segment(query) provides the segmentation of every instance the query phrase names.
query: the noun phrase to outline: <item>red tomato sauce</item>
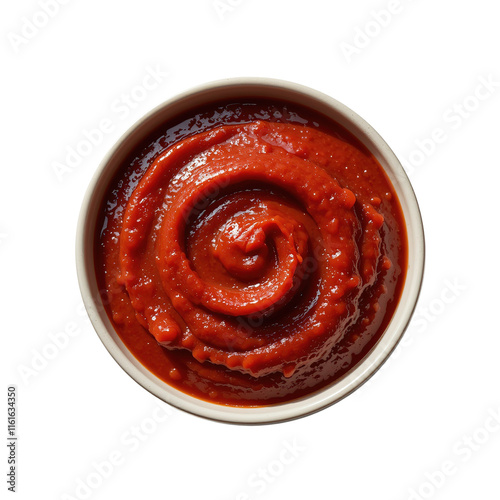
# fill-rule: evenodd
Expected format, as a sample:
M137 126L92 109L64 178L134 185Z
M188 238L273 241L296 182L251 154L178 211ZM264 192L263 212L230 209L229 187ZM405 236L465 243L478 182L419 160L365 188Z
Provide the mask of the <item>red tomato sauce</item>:
M401 207L389 179L371 153L345 129L320 114L287 102L248 99L240 102L218 102L175 118L155 132L125 161L108 188L96 229L95 246L96 273L108 316L128 349L145 367L168 384L197 398L232 406L259 406L292 400L311 393L339 379L363 359L382 335L396 308L405 279L407 263L407 237Z

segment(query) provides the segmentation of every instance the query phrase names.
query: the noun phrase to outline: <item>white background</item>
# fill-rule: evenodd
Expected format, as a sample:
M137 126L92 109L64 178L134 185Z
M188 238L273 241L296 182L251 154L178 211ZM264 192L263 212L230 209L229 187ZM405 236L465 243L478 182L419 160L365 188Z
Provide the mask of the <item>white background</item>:
M212 0L67 1L47 19L36 0L3 2L1 18L1 107L0 252L2 331L2 391L11 383L18 386L18 499L112 498L203 499L215 500L301 498L384 499L500 499L499 245L498 221L500 109L499 10L495 1L416 0L309 1L221 0L217 9ZM86 186L105 153L131 124L159 103L196 84L230 76L264 76L286 79L316 88L348 105L374 126L396 152L408 172L421 206L427 237L426 276L417 313L396 354L370 382L343 401L315 415L293 422L269 426L245 427L209 422L174 409L166 420L160 412L167 408L128 377L108 354L82 312L74 259L75 225ZM113 127L79 164L61 176L53 169L106 117ZM137 89L150 67L168 75L144 96ZM135 90L141 101L117 110L121 99ZM112 471L95 468L111 457L119 458ZM284 452L286 444L297 449L295 456ZM0 455L6 471L7 447ZM441 143L430 144L434 133Z

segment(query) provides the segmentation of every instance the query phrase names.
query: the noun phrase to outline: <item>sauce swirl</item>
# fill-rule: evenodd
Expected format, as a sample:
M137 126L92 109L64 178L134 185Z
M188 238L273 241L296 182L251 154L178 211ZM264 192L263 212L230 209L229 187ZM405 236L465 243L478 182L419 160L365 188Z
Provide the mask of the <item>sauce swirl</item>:
M137 359L164 381L196 397L223 404L241 406L263 405L291 400L314 391L339 378L361 360L381 336L397 305L406 272L407 245L404 221L394 188L376 160L358 140L337 124L312 111L284 102L250 100L240 103L217 103L167 123L135 151L109 186L96 236L96 270L106 308L118 334Z

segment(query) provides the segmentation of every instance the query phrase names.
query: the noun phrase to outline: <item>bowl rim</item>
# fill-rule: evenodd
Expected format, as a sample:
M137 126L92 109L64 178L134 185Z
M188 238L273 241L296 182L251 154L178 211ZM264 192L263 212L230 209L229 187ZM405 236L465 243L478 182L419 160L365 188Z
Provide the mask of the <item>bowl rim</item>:
M366 121L345 105L330 96L309 87L283 80L257 77L240 77L212 81L189 89L163 102L144 115L125 131L103 158L92 177L84 196L77 224L76 239L76 265L79 285L84 304L95 331L110 354L123 370L140 385L166 403L192 414L215 421L239 424L268 424L292 420L312 414L336 403L363 385L386 361L401 339L415 310L422 285L425 261L425 237L420 209L411 183L401 164L386 142ZM399 198L406 224L408 243L408 262L402 295L392 318L381 337L366 356L357 365L341 378L319 390L296 400L267 406L249 407L226 406L202 400L184 393L160 380L135 359L118 336L107 316L98 289L93 257L95 221L102 197L98 194L105 191L119 164L136 145L139 140L147 136L155 127L151 125L170 110L172 116L178 114L171 111L176 106L186 110L193 107L192 102L200 99L206 104L231 93L243 97L252 95L263 97L272 92L288 95L282 99L290 101L292 95L308 102L306 105L338 122L357 137L375 156L390 179Z

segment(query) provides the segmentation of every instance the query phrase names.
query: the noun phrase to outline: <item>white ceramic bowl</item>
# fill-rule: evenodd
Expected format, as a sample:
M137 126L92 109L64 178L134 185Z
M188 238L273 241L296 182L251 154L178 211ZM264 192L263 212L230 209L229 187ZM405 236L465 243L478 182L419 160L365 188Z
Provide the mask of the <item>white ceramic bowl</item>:
M132 378L150 392L169 404L196 415L225 422L250 424L279 422L307 415L329 406L352 392L366 381L383 363L394 349L405 331L415 307L423 278L424 258L424 236L419 208L411 185L400 163L390 148L374 129L358 115L341 103L326 95L310 88L284 81L258 78L237 78L213 82L190 90L166 102L150 112L130 128L112 148L97 169L84 198L77 230L76 255L78 276L83 300L94 328L111 355ZM170 118L183 112L219 99L236 98L249 96L286 100L305 106L322 113L342 125L363 143L373 153L387 173L398 195L407 225L408 243L408 265L405 285L398 307L383 336L364 359L341 379L322 389L298 400L264 407L248 408L228 407L200 400L181 392L165 383L150 372L129 352L115 331L102 305L94 269L93 246L95 225L102 199L109 183L122 163L141 141L159 126Z

